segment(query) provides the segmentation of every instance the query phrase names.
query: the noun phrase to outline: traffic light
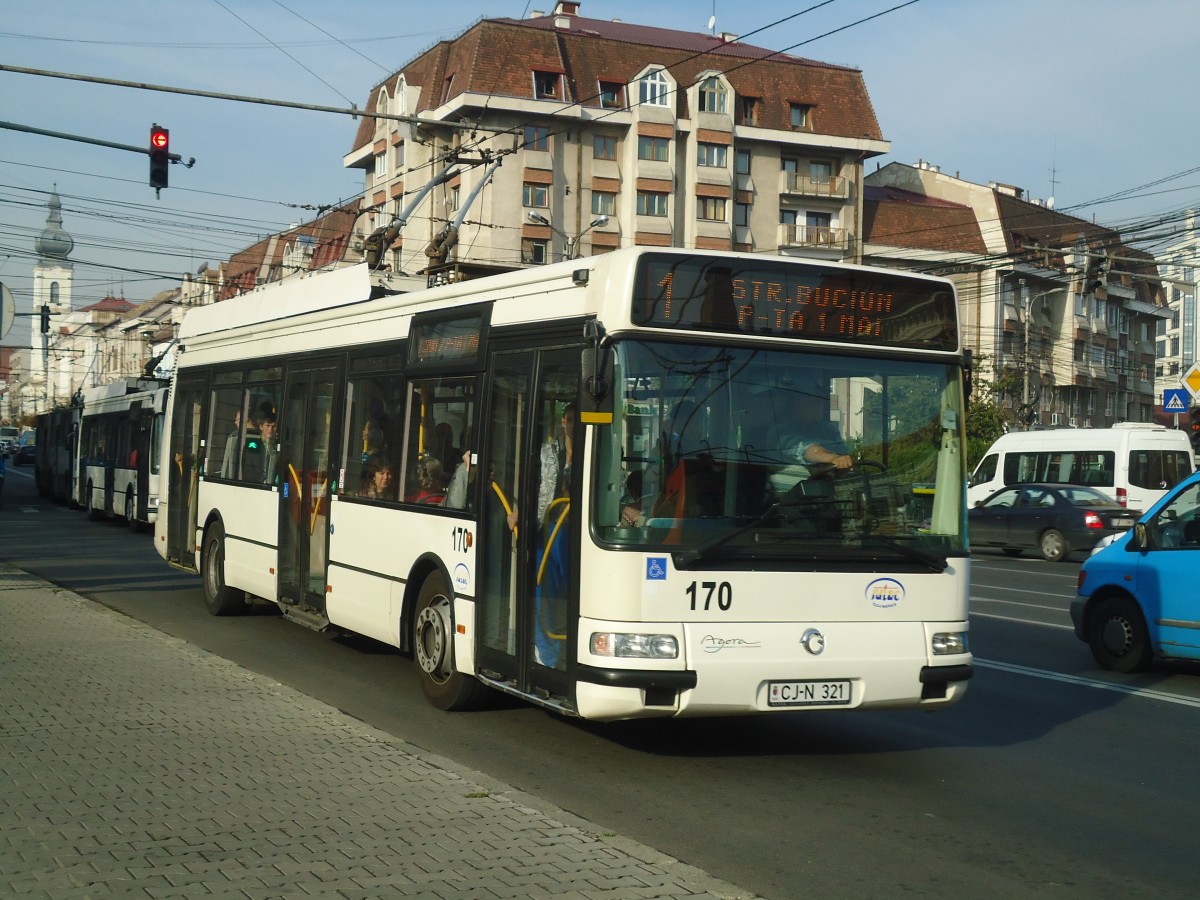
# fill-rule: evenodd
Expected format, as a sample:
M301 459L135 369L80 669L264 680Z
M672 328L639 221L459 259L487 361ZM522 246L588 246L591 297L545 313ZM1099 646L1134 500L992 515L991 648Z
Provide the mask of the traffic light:
M1193 406L1190 411L1190 426L1189 435L1194 452L1200 450L1200 407Z
M50 307L47 305L42 305L40 309L40 331L44 334L49 333L50 329Z
M154 123L151 128L149 154L150 161L149 184L158 191L168 186L168 169L170 161L169 148L169 130Z
M1111 261L1109 256L1098 258L1089 269L1086 288L1086 292L1094 295L1099 299L1107 299L1107 285Z

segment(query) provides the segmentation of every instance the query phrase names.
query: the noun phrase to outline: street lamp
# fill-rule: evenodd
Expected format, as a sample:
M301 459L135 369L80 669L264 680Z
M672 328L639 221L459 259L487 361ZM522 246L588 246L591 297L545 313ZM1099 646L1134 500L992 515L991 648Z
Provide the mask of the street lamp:
M593 228L605 225L609 220L608 215L601 215L592 220L587 227L574 237L568 235L559 229L545 216L531 209L527 215L529 221L549 228L564 239L565 245L564 259L577 259L577 249L580 239Z

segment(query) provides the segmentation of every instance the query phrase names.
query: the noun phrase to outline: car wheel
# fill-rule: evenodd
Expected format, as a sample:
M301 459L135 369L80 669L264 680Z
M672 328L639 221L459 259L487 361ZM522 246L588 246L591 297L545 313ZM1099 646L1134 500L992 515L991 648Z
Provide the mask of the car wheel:
M1045 560L1055 562L1065 561L1070 554L1070 546L1062 533L1056 529L1051 528L1042 533L1039 542L1039 548L1042 556Z
M485 686L471 676L455 671L453 656L453 620L451 596L441 575L435 573L426 578L418 597L413 627L412 641L423 693L432 705L441 710L464 710L479 706L487 692Z
M224 579L224 532L221 524L215 524L205 533L201 562L201 569L205 606L213 616L238 615L246 610L245 592L228 587Z
M1016 557L1020 556L1022 552L1021 548L1006 547L1002 549L1002 553L1007 556L1012 557Z
M1136 602L1125 596L1113 596L1100 601L1088 619L1087 637L1089 645L1097 662L1106 670L1123 673L1131 673L1143 670L1149 665L1153 654L1145 621L1140 608Z

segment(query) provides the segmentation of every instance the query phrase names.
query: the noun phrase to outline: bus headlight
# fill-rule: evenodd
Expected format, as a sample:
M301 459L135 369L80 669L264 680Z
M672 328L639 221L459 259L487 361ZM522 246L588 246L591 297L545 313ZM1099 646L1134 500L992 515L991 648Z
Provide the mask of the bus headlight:
M617 658L673 659L679 658L678 641L673 635L655 634L650 635L606 632L596 632L591 634L590 643L591 654L598 656Z
M968 653L968 632L939 632L932 635L931 646L933 655L953 655Z

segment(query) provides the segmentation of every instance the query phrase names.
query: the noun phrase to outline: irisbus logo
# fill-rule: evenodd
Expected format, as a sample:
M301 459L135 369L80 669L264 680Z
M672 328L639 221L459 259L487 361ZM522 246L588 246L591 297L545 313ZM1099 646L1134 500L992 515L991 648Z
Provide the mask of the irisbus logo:
M900 582L891 578L880 578L872 582L867 586L865 594L867 599L874 607L886 609L896 607L905 597L905 588Z

